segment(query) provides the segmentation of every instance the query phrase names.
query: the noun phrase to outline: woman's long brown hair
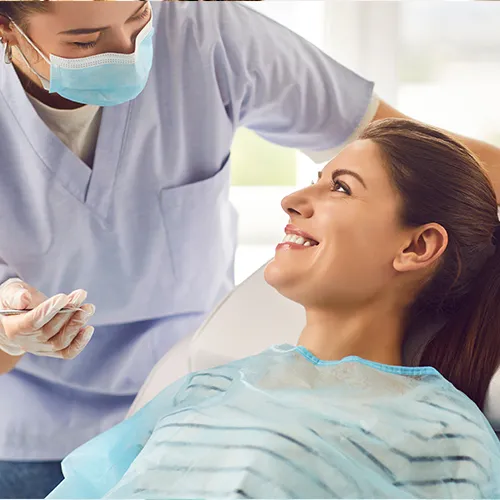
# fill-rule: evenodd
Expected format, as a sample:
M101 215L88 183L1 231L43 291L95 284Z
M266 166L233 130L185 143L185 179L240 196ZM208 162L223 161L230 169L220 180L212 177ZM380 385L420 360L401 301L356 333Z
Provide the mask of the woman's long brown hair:
M499 225L495 192L481 164L466 147L441 131L407 120L389 119L376 122L363 133L361 139L370 139L378 145L395 185L401 196L403 207L401 216L403 225L415 227L432 222L439 223L447 230L449 243L433 279L426 284L413 307L410 318L425 315L444 314L448 319L446 325L436 334L424 350L420 364L434 367L456 387L470 397L482 409L489 384L500 363L500 251L496 251L495 233Z

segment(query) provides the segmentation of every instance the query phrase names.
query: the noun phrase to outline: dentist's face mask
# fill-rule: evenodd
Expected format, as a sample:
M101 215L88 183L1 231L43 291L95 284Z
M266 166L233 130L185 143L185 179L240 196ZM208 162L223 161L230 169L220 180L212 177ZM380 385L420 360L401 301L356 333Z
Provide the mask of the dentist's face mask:
M67 99L78 103L102 106L114 106L132 100L142 92L147 82L152 65L153 57L153 38L154 30L151 16L150 20L137 36L134 53L130 54L112 53L105 53L87 57L70 59L60 57L50 54L50 61L21 29L13 23L19 32L50 66L50 81L40 75L29 63L20 50L20 55L29 68L40 80L45 90L51 93L56 93Z

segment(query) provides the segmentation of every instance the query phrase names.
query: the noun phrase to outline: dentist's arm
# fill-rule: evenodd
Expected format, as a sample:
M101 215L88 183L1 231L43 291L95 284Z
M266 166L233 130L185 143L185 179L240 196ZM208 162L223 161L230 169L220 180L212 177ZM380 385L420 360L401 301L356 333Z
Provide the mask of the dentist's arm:
M206 32L204 46L210 49L206 61L212 61L214 74L220 84L220 91L226 103L227 113L234 121L235 126L245 126L271 142L301 150L317 163L328 162L346 145L357 138L371 121L391 117L409 118L379 99L373 92L374 85L331 58L317 48L286 28L265 17L239 2L229 5L224 3L214 4L212 9L199 9L200 25L214 27L210 33ZM466 144L482 161L489 173L500 201L500 149L480 141L456 135L457 139Z
M480 159L487 170L496 192L498 201L500 201L500 148L494 146L482 141L459 135L449 131L445 131L464 144ZM373 119L373 121L386 118L412 118L403 114L385 102L380 99L380 103Z
M22 356L12 356L1 350L0 351L0 376L7 373L14 369L17 364L22 358Z

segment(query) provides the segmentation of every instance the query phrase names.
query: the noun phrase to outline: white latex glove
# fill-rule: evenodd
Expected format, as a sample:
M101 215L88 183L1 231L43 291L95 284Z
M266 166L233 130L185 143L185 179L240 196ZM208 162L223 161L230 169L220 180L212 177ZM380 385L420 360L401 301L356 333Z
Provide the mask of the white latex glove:
M86 326L87 320L95 313L95 307L91 304L82 305L88 294L83 290L77 290L68 295L60 294L49 299L41 292L20 280L15 278L7 281L0 286L0 308L9 309L34 309L29 312L13 316L0 316L0 349L12 356L20 356L26 353L43 356L67 359L74 359L86 346L94 333L94 327ZM64 307L80 307L85 310L73 313L57 313Z

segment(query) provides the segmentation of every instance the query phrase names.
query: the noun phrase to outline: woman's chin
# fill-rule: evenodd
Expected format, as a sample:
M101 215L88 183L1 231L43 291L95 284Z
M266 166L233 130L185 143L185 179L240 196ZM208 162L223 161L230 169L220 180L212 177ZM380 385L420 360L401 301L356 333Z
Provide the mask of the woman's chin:
M285 278L283 270L279 264L274 259L269 262L265 268L264 273L264 278L267 283L276 289L279 285Z
M281 295L294 301L299 302L296 292L302 288L299 283L300 279L292 270L283 268L275 259L269 262L264 271L264 278L267 283L278 291Z

